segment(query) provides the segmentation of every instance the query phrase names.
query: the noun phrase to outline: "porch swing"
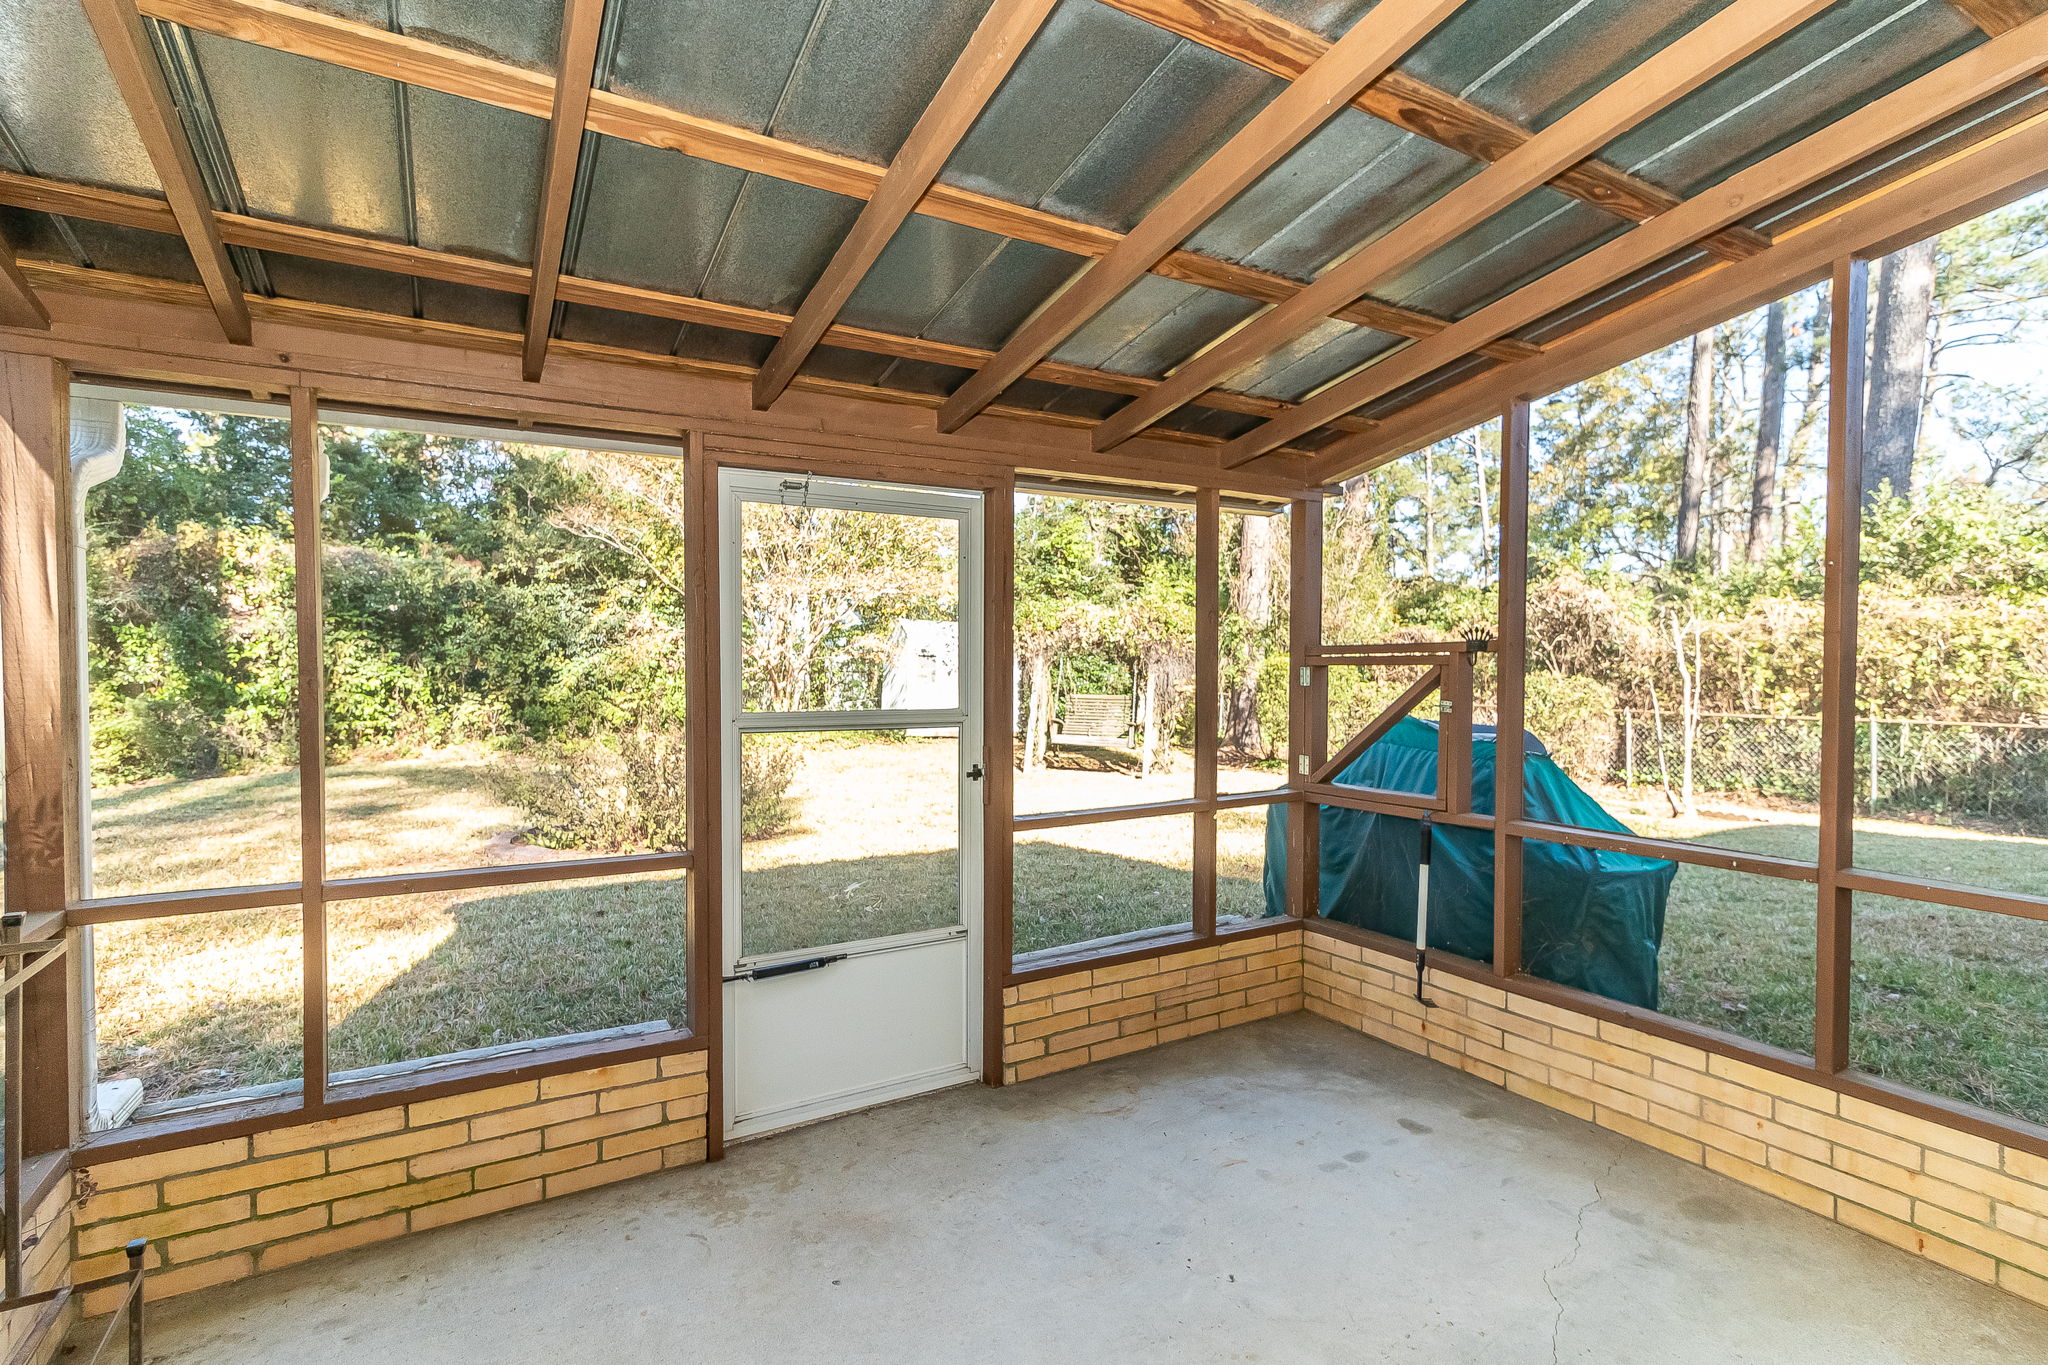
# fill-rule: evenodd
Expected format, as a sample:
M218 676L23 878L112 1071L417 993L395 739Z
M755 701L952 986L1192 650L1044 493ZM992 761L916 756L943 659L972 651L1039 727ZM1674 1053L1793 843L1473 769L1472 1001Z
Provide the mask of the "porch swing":
M1068 669L1064 659L1060 663L1061 682L1050 743L1055 746L1136 749L1134 698L1130 692L1119 694L1086 693L1069 690Z

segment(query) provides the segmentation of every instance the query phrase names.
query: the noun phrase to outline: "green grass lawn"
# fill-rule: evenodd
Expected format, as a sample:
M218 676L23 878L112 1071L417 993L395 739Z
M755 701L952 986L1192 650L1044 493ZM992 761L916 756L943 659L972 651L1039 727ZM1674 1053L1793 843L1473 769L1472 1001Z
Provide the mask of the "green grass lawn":
M683 879L646 877L335 903L330 909L330 1046L336 1070L410 1061L456 1051L684 1017ZM762 954L957 922L951 740L808 741L791 829L745 846L746 951ZM2048 924L1865 896L1858 902L1852 1047L1859 1068L2037 1121L2048 1121ZM152 1103L293 1078L298 1071L300 961L297 911L251 911L106 926L97 931L96 998L103 1076L141 1075ZM1811 1050L1814 890L1806 884L1682 866L1671 896L1662 959L1664 1011L1788 1049ZM293 879L297 869L295 775L286 773L138 786L95 794L96 887L100 895ZM1017 841L1015 943L1020 954L1186 921L1190 916L1192 820L1179 815L1047 831ZM474 754L350 765L330 774L335 875L473 866L557 854L508 842L521 817L489 796ZM1859 823L1859 862L1961 882L2048 891L2048 841L1887 820ZM1729 811L1678 822L1614 792L1601 795L1638 832L1795 857L1812 856L1814 822L1798 813ZM1224 812L1218 819L1219 915L1263 914L1264 809ZM1060 795L1078 808L1125 803L1150 785L1121 771L1055 769Z
M2048 923L1858 893L1852 935L1851 1057L1858 1069L2037 1122L2048 1122ZM1814 928L1818 893L1807 884L1698 867L1680 867L1670 900L1661 962L1664 1012L1779 1046L1810 1053L1812 1042ZM1946 881L2039 893L2048 892L2048 840L1933 824L1863 819L1857 821L1856 860L1861 865ZM1644 835L1683 838L1756 853L1811 858L1818 834L1813 816L1762 810L1673 820L1604 793L1619 818Z

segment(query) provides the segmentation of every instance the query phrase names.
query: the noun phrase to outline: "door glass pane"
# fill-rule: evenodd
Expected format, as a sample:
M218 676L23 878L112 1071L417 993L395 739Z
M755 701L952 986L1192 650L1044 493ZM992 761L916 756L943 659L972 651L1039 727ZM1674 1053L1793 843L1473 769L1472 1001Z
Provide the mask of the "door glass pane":
M955 709L961 704L958 672L959 522L947 518L743 501L740 505L741 693L744 710L773 712L880 709Z
M960 924L958 737L953 730L747 734L741 737L741 956L754 957Z

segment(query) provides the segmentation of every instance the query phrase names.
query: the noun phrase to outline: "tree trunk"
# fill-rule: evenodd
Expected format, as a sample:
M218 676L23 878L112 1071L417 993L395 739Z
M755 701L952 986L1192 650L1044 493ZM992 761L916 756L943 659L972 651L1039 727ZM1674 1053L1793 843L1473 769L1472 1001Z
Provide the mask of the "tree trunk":
M1051 719L1051 662L1049 656L1033 656L1030 661L1030 685L1024 742L1023 766L1025 771L1038 771L1044 767Z
M1480 588L1485 589L1490 579L1492 533L1486 470L1486 453L1483 443L1475 437L1470 444L1473 452L1479 533L1478 565L1480 570Z
M1786 309L1783 300L1771 304L1766 312L1761 398L1753 468L1745 559L1751 565L1761 564L1768 556L1771 526L1776 500L1776 485L1781 452L1787 368Z
M1903 498L1910 495L1914 462L1925 402L1929 361L1929 331L1936 274L1935 241L1931 238L1883 259L1877 273L1865 421L1865 443L1862 490L1866 505L1888 484L1892 496Z
M1258 713L1258 685L1264 653L1261 641L1273 622L1278 548L1277 517L1245 516L1239 519L1241 532L1235 577L1231 585L1231 604L1241 623L1240 638L1224 684L1223 708L1224 738L1229 747L1245 754L1263 758L1267 749Z
M1140 778L1150 778L1158 765L1161 755L1160 710L1158 693L1160 680L1158 670L1147 666L1144 672L1140 692L1142 722L1140 744Z
M1424 448L1424 483L1421 501L1421 511L1424 523L1424 555L1423 562L1424 578L1435 580L1436 547L1434 455L1434 445Z
M1708 472L1715 359L1714 329L1709 328L1693 337L1690 379L1685 409L1686 430L1678 500L1675 557L1679 561L1691 560L1699 553L1703 501Z

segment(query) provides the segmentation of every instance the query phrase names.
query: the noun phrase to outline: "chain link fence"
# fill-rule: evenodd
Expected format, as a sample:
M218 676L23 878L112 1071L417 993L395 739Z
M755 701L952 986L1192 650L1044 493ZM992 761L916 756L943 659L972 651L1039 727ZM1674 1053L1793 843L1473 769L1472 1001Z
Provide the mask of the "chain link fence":
M2048 726L1865 717L1855 723L1858 809L1870 813L1964 816L1992 819L2031 831L2048 830ZM1754 796L1809 803L1819 800L1820 728L1819 718L1707 712L1697 718L1691 748L1694 793ZM1609 778L1625 785L1680 788L1685 773L1685 729L1679 717L1624 709L1616 716L1614 756Z

